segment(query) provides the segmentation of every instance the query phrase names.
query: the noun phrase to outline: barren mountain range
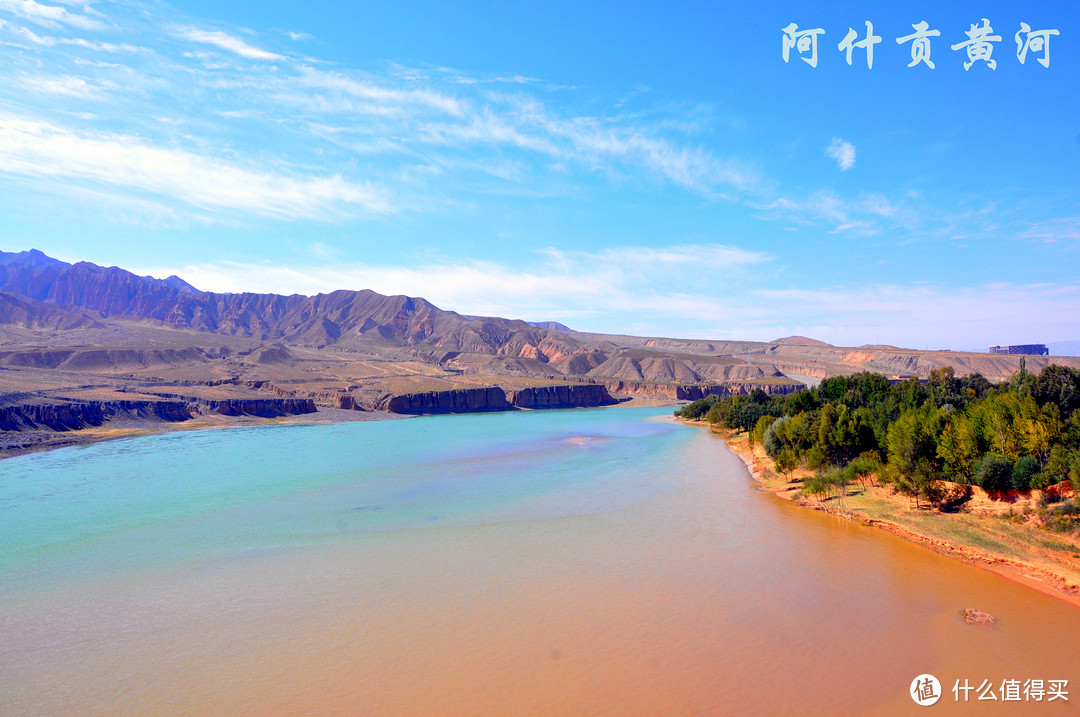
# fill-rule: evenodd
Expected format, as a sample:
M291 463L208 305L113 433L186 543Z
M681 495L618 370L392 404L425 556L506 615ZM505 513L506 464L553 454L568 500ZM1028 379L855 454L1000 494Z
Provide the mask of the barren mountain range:
M23 447L53 440L48 433L135 419L182 421L199 415L280 415L336 410L412 413L597 405L632 397L676 401L721 392L791 392L810 380L871 369L892 376L925 376L934 368L951 364L959 374L978 372L996 381L1007 377L1018 369L1019 357L940 351L912 351L889 346L838 347L797 336L766 342L689 340L580 333L557 323L470 316L443 310L420 298L344 290L314 296L201 292L178 277L158 279L86 262L68 264L34 250L0 254L0 426L9 446ZM1078 358L1026 357L1029 371L1052 361L1080 367Z

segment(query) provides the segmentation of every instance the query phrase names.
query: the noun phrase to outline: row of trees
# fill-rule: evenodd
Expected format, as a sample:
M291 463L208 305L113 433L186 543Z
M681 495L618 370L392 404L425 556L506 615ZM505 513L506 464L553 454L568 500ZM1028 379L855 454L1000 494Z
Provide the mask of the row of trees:
M950 366L933 371L925 384L915 379L893 383L880 375L867 372L824 380L817 387L786 396L768 395L761 391L739 396L710 397L686 405L675 414L690 419L704 419L713 425L748 432L751 442L760 441L781 472L789 472L800 464L818 472L815 481L825 478L834 483L853 480L852 464L862 471L877 465L876 474L913 496L936 503L943 498L942 480L978 485L989 491L1040 489L1067 481L1080 489L1080 371L1051 364L1036 375L1025 372L1022 361L1021 370L1008 381L995 386L978 374L958 378Z

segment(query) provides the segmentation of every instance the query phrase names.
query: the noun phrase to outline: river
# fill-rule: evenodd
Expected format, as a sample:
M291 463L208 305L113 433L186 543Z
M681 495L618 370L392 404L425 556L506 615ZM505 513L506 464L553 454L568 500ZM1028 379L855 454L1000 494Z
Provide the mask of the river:
M922 714L908 693L913 677L933 673L943 692L934 714L1073 714L1080 703L1080 609L884 533L789 504L755 488L740 460L704 429L674 424L667 409L618 408L445 416L332 425L285 425L175 433L65 449L0 461L0 713L7 715L220 714L520 715ZM1069 700L1001 702L1003 680L1068 680ZM957 701L952 687L965 681L974 688L992 684L999 701ZM959 615L968 606L997 616L993 626L967 625Z

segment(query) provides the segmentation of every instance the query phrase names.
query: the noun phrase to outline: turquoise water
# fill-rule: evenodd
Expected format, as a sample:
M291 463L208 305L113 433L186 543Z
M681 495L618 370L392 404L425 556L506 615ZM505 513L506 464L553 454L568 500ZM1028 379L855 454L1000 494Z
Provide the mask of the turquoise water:
M947 690L956 679L1071 679L1071 703L978 705L978 714L1075 714L1080 685L1074 636L1080 635L1080 611L1070 605L884 533L799 507L756 490L740 460L710 433L667 420L668 409L616 408L464 415L330 425L287 425L174 433L25 456L0 462L0 715L322 714L469 715L921 714L906 692L915 675L935 673ZM986 610L1000 621L986 630L965 624L959 614L966 606ZM937 713L970 713L947 694Z
M15 591L39 589L53 582L85 579L125 570L162 570L255 551L278 550L335 541L358 541L385 531L413 531L431 524L474 524L607 510L664 489L660 460L689 436L674 425L641 419L668 413L667 409L622 409L617 413L594 410L435 416L396 421L222 429L119 440L15 458L0 462L0 597Z

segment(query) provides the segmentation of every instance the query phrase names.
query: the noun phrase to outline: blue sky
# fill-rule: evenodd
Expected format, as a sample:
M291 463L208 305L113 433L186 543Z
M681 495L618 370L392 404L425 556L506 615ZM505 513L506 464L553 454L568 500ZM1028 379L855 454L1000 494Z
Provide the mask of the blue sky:
M984 348L987 344L1080 339L1080 5L1027 2L883 3L546 3L532 9L509 3L250 3L0 0L0 249L37 248L65 260L83 259L158 275L177 273L203 290L314 293L348 287L414 295L459 312L561 321L581 330L692 337L766 340L797 333L839 344L889 343L917 348ZM817 67L782 55L783 28L792 22L801 30L820 28ZM1001 40L992 44L996 70L952 47L985 18ZM895 42L923 19L942 34L929 40L934 68L910 63L912 45ZM1049 68L1030 50L1021 65L1014 37L1023 21L1034 31L1052 29ZM850 67L838 45L851 27L864 40L868 19L879 37L872 69L857 46Z

